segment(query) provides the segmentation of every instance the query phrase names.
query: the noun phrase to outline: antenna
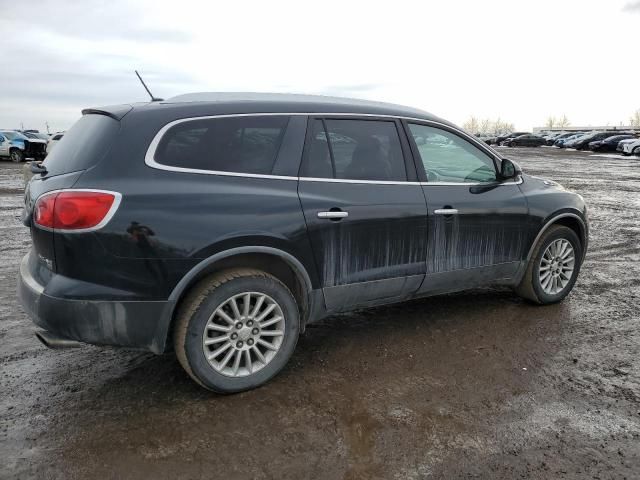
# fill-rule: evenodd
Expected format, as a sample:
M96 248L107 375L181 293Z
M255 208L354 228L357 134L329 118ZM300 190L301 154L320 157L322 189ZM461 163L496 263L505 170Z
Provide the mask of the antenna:
M161 98L154 97L153 95L145 83L140 75L137 70L134 70L137 76L145 89L151 98L152 103L153 102L162 101L164 100Z

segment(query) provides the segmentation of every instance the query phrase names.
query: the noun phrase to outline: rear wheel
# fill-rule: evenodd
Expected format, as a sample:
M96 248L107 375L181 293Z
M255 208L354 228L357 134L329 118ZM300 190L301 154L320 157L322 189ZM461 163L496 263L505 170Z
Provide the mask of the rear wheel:
M560 302L569 294L575 283L580 269L582 258L582 247L579 239L575 232L566 226L554 225L549 228L538 242L533 253L524 276L516 291L520 296L539 304L550 304Z
M10 157L13 163L20 163L24 160L24 156L23 152L17 149L13 149L10 153Z
M640 146L634 148L632 153L635 155L640 155Z
M174 330L174 346L178 360L190 376L203 387L219 393L233 393L251 389L262 385L282 370L294 351L299 331L299 313L295 299L287 287L274 277L262 271L246 269L236 269L216 274L201 281L180 305Z

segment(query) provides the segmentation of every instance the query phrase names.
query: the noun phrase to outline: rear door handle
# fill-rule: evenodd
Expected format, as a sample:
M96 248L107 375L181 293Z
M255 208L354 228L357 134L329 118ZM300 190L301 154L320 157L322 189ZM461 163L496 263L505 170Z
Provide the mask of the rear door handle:
M344 211L322 211L317 214L318 218L327 219L341 219L347 217L348 217L348 212Z
M434 212L435 214L448 215L454 215L459 213L457 209L449 208L443 208L441 209L435 209Z

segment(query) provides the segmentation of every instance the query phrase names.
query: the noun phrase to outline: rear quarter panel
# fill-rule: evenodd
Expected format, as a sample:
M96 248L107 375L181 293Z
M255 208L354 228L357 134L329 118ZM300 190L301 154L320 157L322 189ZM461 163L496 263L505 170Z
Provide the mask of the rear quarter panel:
M166 171L147 166L144 162L146 150L156 132L171 119L147 117L143 123L132 114L125 117L118 141L107 158L83 174L74 187L112 190L123 194L120 207L109 223L96 233L58 235L56 239L56 255L58 273L135 293L136 297L148 299L166 299L183 276L201 261L221 251L242 246L267 246L283 250L298 259L306 269L315 289L318 282L297 190L297 180L254 178Z

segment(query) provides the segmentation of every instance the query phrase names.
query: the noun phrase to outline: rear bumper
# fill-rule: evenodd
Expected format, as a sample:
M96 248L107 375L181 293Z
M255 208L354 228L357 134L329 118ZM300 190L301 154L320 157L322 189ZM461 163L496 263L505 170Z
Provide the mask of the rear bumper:
M24 308L37 326L60 337L85 343L126 347L145 350L160 354L165 350L173 303L168 301L90 300L55 297L47 294L46 286L39 283L30 270L29 253L21 261L18 283L18 296Z

